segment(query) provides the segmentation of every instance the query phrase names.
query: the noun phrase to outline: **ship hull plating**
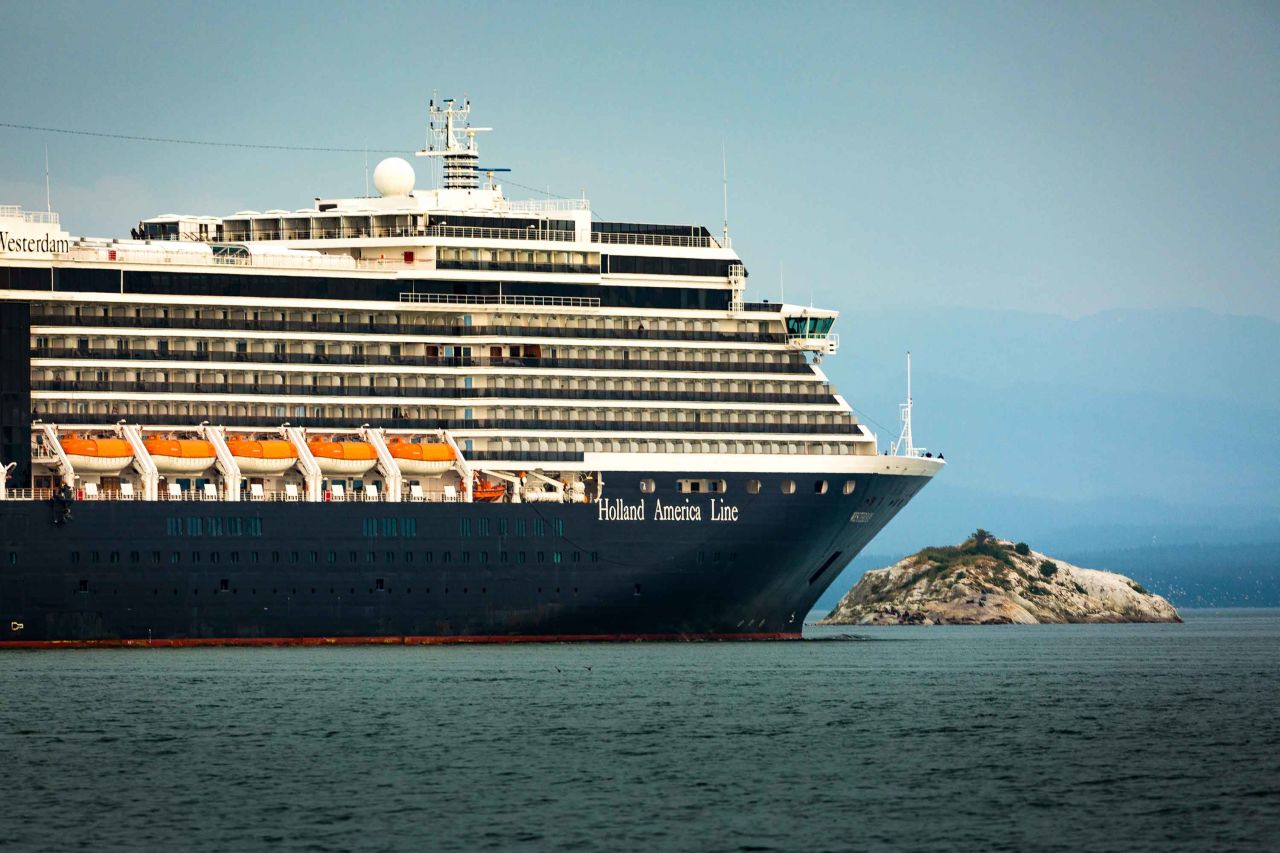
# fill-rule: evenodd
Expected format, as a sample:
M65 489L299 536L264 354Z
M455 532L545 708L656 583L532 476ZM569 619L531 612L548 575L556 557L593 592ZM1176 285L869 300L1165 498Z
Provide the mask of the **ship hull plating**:
M838 574L929 478L897 475L732 475L724 495L640 492L642 478L674 486L671 474L606 473L605 502L573 504L214 502L76 501L67 519L52 502L0 501L0 646L492 642L655 639L770 639L799 637L805 615ZM795 480L795 493L783 494L783 479ZM748 480L761 480L759 494L749 494Z

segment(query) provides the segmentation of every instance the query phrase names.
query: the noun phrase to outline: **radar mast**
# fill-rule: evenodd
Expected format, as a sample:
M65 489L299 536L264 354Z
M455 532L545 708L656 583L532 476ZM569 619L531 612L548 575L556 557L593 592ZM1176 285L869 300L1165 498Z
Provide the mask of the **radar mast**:
M429 117L427 147L417 152L417 156L442 158L443 164L442 188L472 190L479 188L479 156L475 137L477 133L491 131L492 128L471 127L469 123L470 99L464 100L460 107L453 98L443 99L438 107L433 97L429 105Z

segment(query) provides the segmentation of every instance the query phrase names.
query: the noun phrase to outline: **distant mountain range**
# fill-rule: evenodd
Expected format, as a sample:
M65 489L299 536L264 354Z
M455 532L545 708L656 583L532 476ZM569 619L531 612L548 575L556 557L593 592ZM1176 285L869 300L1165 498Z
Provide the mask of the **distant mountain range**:
M822 365L837 387L878 434L883 449L898 431L897 406L905 396L905 350L913 351L916 442L946 455L949 467L915 499L870 547L891 562L926 545L958 541L979 526L1091 567L1090 558L1126 553L1159 574L1158 556L1191 571L1184 558L1210 563L1233 548L1280 541L1280 323L1261 318L1220 315L1202 311L1113 311L1077 319L1004 311L929 309L845 313L840 322L842 352ZM1101 565L1133 576L1163 593L1168 589L1137 566ZM869 565L861 557L831 591L839 597ZM1266 553L1279 554L1270 563L1280 575L1280 551L1235 554L1259 572ZM1175 604L1191 604L1174 593Z

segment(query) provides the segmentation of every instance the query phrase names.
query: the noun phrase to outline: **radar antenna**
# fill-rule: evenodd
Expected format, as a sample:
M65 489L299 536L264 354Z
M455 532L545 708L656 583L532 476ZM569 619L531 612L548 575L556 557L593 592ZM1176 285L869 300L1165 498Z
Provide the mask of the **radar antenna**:
M417 156L432 157L441 157L443 161L443 189L479 189L479 157L475 137L478 133L491 131L492 128L471 127L469 123L470 102L466 99L460 107L453 98L443 99L438 107L433 96L429 104L428 145L424 150L417 152Z

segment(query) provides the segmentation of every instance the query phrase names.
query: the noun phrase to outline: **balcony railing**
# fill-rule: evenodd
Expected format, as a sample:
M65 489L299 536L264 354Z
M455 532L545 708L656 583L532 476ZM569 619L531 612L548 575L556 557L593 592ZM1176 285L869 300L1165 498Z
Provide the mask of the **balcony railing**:
M604 420L565 420L522 418L482 419L444 418L363 418L359 420L374 427L421 430L446 429L463 433L486 431L508 432L705 433L754 435L763 434L818 436L864 435L859 425L850 422L831 424L787 423L720 423L684 421ZM122 419L145 426L171 426L179 419L186 420L196 416L208 420L213 415L161 415L120 412L109 414L79 413L56 413L41 415L46 419L65 425L114 423ZM288 418L292 425L309 428L351 428L353 418L297 415ZM215 416L220 426L262 428L264 416ZM499 454L504 460L511 457L506 454Z
M666 235L604 232L592 232L591 239L592 243L686 247L720 248L719 243L713 238L705 236L681 235Z
M437 294L401 292L400 302L436 304L471 304L486 305L490 304L536 306L600 308L600 298L582 297L511 295Z
M645 340L760 343L779 344L787 342L782 333L731 332L645 328L576 328L571 325L536 327L524 325L451 325L372 322L343 322L255 319L248 317L222 319L202 318L152 317L32 314L32 326L102 327L155 329L164 331L186 329L213 329L230 332L245 331L374 334L401 334L455 336L467 338L492 337L580 338L641 341ZM429 294L402 294L402 301L427 302Z
M813 374L813 368L802 360L777 363L695 361L683 359L646 359L479 356L400 356L297 353L264 353L186 350L106 350L71 348L37 347L31 349L31 358L64 359L94 359L213 362L269 365L273 364L346 365L380 365L482 368L551 368L619 371L658 371L681 372Z
M447 388L370 385L322 385L275 383L211 382L164 382L149 380L99 381L95 380L54 380L32 379L32 390L45 391L132 393L171 393L295 396L305 403L309 397L351 397L414 398L426 400L526 399L546 399L580 401L691 402L820 405L834 405L836 399L830 394L621 390L593 389L489 388Z
M221 231L153 233L145 238L154 242L240 243L245 242L295 242L313 240L357 239L418 239L431 237L476 240L523 240L572 243L576 241L576 232L571 230L543 228L512 228L450 225L446 223L425 227L336 224L322 219L309 223L307 227L285 225L278 228L260 227L246 231L237 227L228 228L225 223Z

